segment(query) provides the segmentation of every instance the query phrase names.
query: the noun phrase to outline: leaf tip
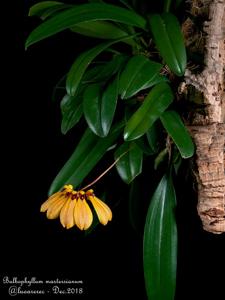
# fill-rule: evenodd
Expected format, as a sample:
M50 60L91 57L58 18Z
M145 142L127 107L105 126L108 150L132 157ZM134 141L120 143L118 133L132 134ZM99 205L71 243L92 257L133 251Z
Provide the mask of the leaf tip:
M123 137L125 141L129 141L129 133L125 131L123 135Z
M183 159L187 159L192 157L194 154L194 146L193 148L189 153L185 153L185 154L181 152L180 152Z

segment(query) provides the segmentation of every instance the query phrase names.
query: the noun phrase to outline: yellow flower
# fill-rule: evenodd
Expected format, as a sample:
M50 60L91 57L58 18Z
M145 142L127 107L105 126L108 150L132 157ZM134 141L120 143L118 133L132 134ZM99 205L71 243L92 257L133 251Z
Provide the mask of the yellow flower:
M54 219L59 217L61 222L62 226L68 229L76 225L80 230L87 230L91 225L93 221L93 215L88 203L89 200L95 210L99 220L101 224L105 225L112 220L112 213L109 207L102 201L95 196L93 190L89 190L86 192L82 191L84 190L78 191L73 190L73 185L65 185L62 191L56 193L49 197L41 206L41 212L47 212L47 219Z

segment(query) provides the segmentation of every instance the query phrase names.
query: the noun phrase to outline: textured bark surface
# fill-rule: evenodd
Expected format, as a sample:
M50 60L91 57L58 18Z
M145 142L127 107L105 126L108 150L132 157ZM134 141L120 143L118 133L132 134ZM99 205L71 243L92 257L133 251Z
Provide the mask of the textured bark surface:
M214 233L220 233L225 232L225 80L224 76L225 60L225 0L202 1L198 1L198 5L208 13L208 21L205 22L203 30L205 34L205 38L204 70L199 74L195 75L189 70L186 71L185 78L186 84L190 85L195 88L196 94L201 93L204 106L204 114L200 114L196 113L189 128L196 144L196 161L197 169L195 174L198 184L198 212L203 223L203 228L208 231ZM198 15L198 10L194 12ZM196 4L195 0L192 5Z
M225 208L224 210L225 200L224 196L225 192L224 157L225 135L225 124L219 124L215 124L202 126L195 126L190 128L196 144L196 154L197 158L196 160L197 168L196 177L198 184L198 212L202 220L204 229L214 233L221 233L225 231Z

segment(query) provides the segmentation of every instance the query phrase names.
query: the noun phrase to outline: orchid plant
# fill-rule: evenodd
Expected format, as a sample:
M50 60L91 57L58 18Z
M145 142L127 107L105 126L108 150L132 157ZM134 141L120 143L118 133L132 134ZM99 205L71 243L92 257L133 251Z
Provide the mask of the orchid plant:
M60 218L61 224L68 229L76 225L80 230L88 230L93 227L93 211L95 210L99 222L105 225L112 220L112 209L104 202L95 196L93 190L88 188L94 185L98 190L98 182L114 165L121 179L130 189L129 197L134 201L142 201L141 192L137 195L136 188L143 164L153 161L151 173L160 167L161 179L153 195L149 195L149 207L146 213L143 242L143 262L147 296L149 300L174 300L176 285L177 233L175 216L176 194L173 181L177 174L182 160L191 157L194 152L194 145L177 108L177 97L175 90L185 71L187 60L186 51L179 21L175 13L181 2L165 0L158 12L144 9L144 1L122 0L112 4L100 1L86 1L82 4L73 4L60 1L42 1L30 7L29 16L39 16L41 23L27 37L26 48L35 47L36 43L66 30L70 31L72 35L83 35L97 40L98 44L94 47L86 50L75 57L67 74L62 74L63 78L60 82L60 88L64 90L64 95L60 102L62 135L72 130L77 124L82 122L83 134L73 153L51 184L49 191L49 198L41 207L41 212L46 212L49 219ZM82 187L83 182L107 152L111 158L108 168L92 182Z

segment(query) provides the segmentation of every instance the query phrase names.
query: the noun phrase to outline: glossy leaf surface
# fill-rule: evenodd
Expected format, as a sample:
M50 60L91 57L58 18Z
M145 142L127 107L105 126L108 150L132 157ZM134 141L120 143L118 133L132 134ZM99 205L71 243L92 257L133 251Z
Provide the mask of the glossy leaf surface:
M145 134L152 125L161 115L167 108L171 103L173 99L173 94L168 84L166 83L161 83L152 88L147 97L146 97L141 105L128 121L125 128L124 133L124 139L128 141L128 140L132 140L137 138Z
M173 73L179 76L183 76L186 66L186 62L187 60L185 47L180 25L177 19L173 14L169 13L164 13L160 15L156 14L150 15L149 20L151 30L157 47L162 57Z
M168 175L164 175L157 188L151 200L148 211L144 230L143 253L144 272L147 295L149 300L153 299L162 300L174 300L176 283L177 248L177 231L174 211L176 203L176 197L172 181Z
M160 118L161 121L168 133L172 138L178 149L179 150L182 157L185 158L191 157L194 153L194 145L190 135L187 130L182 120L177 112L170 110L164 112Z
M61 12L49 19L44 22L34 29L28 37L26 43L26 48L33 44L37 42L53 35L66 29L72 28L73 26L83 22L93 21L100 20L107 20L124 23L132 26L136 26L144 29L146 26L146 20L141 16L131 11L114 5L101 3L90 3L88 4L78 5Z

